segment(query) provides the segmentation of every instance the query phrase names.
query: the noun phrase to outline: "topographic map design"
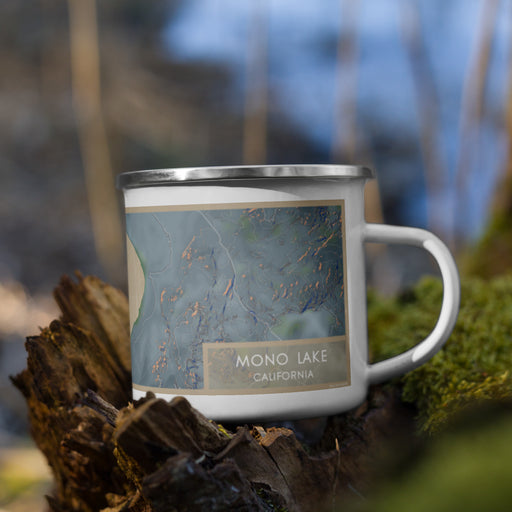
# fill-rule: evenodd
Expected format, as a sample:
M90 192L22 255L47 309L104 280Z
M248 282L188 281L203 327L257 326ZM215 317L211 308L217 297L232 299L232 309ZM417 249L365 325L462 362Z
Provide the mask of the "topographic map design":
M132 334L133 383L143 386L183 390L201 390L204 384L202 343L254 342L334 337L346 335L343 248L343 205L339 200L336 204L316 205L280 203L276 206L224 208L214 205L198 206L196 210L153 211L130 209L127 214L128 258Z

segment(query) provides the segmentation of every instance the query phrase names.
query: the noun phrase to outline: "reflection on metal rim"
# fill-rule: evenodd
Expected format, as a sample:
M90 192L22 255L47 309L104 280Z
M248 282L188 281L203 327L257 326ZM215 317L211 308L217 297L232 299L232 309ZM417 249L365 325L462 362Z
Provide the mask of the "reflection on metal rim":
M131 171L120 174L117 178L117 188L132 188L175 184L187 182L201 182L225 180L248 180L281 178L361 178L366 179L375 178L372 170L364 166L346 165L263 165L259 166L225 166L178 168Z

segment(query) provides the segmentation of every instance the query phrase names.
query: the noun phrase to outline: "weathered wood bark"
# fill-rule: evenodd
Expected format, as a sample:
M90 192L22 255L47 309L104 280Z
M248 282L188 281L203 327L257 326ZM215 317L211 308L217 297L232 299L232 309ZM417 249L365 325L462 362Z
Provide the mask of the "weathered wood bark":
M28 402L32 436L50 464L55 480L54 495L47 497L51 511L260 511L273 510L316 511L334 508L348 495L364 491L379 455L377 446L401 425L411 426L411 416L391 391L373 390L370 401L351 413L309 423L321 431L315 443L301 444L293 430L281 427L247 426L228 426L228 430L202 416L182 397L169 403L150 395L132 404L130 390L128 308L125 295L95 278L78 276L78 283L64 276L54 293L63 315L37 336L27 338L28 368L12 379Z

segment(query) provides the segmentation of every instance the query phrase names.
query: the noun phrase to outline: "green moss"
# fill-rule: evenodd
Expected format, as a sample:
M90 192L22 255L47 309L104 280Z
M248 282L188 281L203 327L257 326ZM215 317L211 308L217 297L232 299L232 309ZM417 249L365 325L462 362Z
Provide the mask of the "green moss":
M491 277L501 275L506 272L510 272L512 268L512 216L510 211L505 211L495 214L486 231L483 237L477 242L475 246L466 252L461 259L461 267L466 275L473 275L483 277Z
M349 509L355 512L391 512L413 510L417 512L450 512L455 511L474 512L487 510L498 511L510 510L512 495L510 483L512 479L512 419L510 412L497 414L485 409L482 413L488 421L475 423L471 419L466 426L457 425L456 429L450 430L435 438L415 464L399 475L394 475L380 485L378 489L365 501Z
M262 487L255 489L257 495L262 501L264 505L269 511L282 512L288 512L288 508L280 505L275 505L272 501L271 497L269 496L267 491Z
M438 431L452 417L469 406L482 401L512 399L512 377L509 372L512 367L512 275L486 281L477 279L463 280L461 292L461 306L457 324L445 347L426 364L400 378L403 388L403 400L416 404L419 412L419 425L421 430L431 433ZM370 351L373 361L381 360L408 349L425 338L434 326L438 316L442 297L442 286L438 279L425 278L411 291L396 298L382 299L370 294L368 315L369 321Z
M210 420L210 423L212 423L217 426L218 431L228 438L231 439L233 436L222 424L214 422L213 420Z
M5 447L0 450L0 509L8 504L13 506L13 511L16 503L28 502L38 496L41 496L48 492L52 484L52 479L50 471L41 453L34 446L16 446L14 447Z

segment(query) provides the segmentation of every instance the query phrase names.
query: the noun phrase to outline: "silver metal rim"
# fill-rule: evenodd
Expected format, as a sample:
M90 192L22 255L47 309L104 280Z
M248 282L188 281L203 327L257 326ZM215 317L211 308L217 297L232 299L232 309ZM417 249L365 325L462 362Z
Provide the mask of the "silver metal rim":
M277 178L281 179L296 178L357 178L370 179L375 177L372 170L364 166L346 165L326 165L272 165L250 166L221 166L159 169L132 171L119 174L117 178L117 187L121 189L178 184L188 182L201 182L218 181L270 179Z

